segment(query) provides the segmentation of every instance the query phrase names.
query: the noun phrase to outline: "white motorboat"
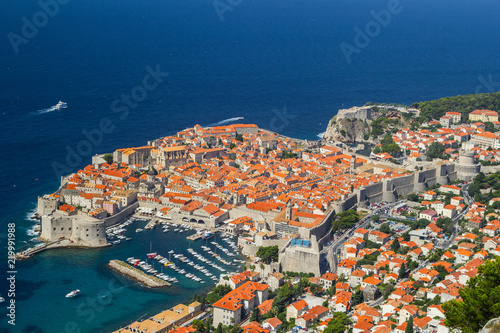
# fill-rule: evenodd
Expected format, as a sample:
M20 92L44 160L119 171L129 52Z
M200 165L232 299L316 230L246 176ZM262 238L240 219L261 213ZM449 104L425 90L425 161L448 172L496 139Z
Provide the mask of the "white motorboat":
M55 110L60 110L64 108L67 108L67 103L63 102L61 100L54 106Z
M81 292L79 292L81 291L77 289L72 291L66 295L66 298L70 298L80 295Z

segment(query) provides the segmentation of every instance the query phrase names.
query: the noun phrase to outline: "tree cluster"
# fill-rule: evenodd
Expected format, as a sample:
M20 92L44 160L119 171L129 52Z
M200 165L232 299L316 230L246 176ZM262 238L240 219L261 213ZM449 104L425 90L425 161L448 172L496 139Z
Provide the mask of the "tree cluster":
M266 264L270 264L272 262L277 262L279 258L279 253L278 255L279 250L277 244L276 246L260 247L256 254L257 256L261 258L262 262Z
M395 143L390 133L386 133L381 141L382 147L377 146L372 152L376 154L384 152L389 154L392 156L396 156L401 150L398 144Z
M445 322L446 326L459 330L466 333L478 332L489 320L500 316L500 256L494 260L488 261L479 267L477 276L470 279L465 287L458 292L462 300L452 300L441 305L445 311Z
M500 92L493 93L488 93L463 95L452 97L447 97L430 101L415 103L410 106L421 110L420 117L420 122L428 121L434 119L438 119L443 116L446 112L453 111L458 112L462 114L462 119L468 119L468 114L477 109L487 109L496 111L500 110Z
M440 143L436 141L434 141L434 142L430 144L426 153L427 159L429 160L433 160L434 158L438 158L443 159L447 158L447 155L445 154L445 150L444 146Z
M205 296L200 296L196 294L194 295L192 300L195 301L199 302L203 304L212 304L216 302L221 299L221 298L232 290L230 286L228 285L220 285L215 287L214 287L211 292L210 292Z
M333 231L350 228L358 222L360 218L358 213L353 210L349 210L344 212L336 214L334 217L332 224Z
M334 312L332 317L327 326L324 330L323 332L326 333L344 333L347 329L349 324L350 325L351 324L351 320L349 318L345 313L339 312Z

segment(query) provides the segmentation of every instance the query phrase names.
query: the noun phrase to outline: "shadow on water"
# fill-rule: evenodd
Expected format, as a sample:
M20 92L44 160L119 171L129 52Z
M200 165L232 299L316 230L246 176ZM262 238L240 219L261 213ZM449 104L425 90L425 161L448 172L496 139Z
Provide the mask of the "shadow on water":
M71 279L62 279L60 283L60 285L67 285L73 283L73 280Z
M28 280L23 280L21 279L17 281L19 287L18 288L16 294L16 299L21 301L23 300L27 300L31 299L34 295L36 290L37 290L48 284L49 282L45 280L43 281L36 282L32 282Z
M41 328L34 325L28 325L21 331L24 333L44 333L44 332Z

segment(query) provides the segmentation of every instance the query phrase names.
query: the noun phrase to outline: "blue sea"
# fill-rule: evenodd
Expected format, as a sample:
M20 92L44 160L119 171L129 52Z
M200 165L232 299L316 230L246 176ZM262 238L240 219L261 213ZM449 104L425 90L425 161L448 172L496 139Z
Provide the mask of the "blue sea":
M330 118L340 109L371 102L393 102L406 104L448 96L500 90L500 19L500 3L496 0L252 0L124 0L120 1L88 0L5 0L0 3L0 146L2 150L0 181L0 244L2 249L0 295L7 298L7 223L16 223L16 247L25 249L37 243L27 234L34 224L28 217L35 207L37 196L56 191L61 174L76 171L91 161L91 156L124 147L144 145L150 139L172 134L187 127L225 123L243 116L239 122L253 123L289 136L315 140L324 131ZM201 293L211 287L185 283L165 291L147 290L115 275L104 266L109 260L144 255L150 244L162 250L186 245L185 236L165 235L153 231L135 236L131 242L100 250L65 250L46 252L29 261L16 263L16 326L8 325L6 302L0 305L0 332L108 332L141 317L146 317L180 302L187 302L194 292ZM103 290L112 290L112 301L89 310L89 304ZM76 287L85 293L78 299L68 300L63 296ZM60 100L67 103L67 108L55 111L51 108Z

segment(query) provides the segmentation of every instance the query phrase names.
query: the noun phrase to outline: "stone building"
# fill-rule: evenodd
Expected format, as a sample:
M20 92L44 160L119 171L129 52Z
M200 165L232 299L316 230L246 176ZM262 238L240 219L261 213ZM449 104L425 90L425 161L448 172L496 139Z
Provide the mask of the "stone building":
M242 320L250 314L254 308L264 302L268 297L268 286L257 282L247 281L241 286L227 294L218 301L213 304L213 323L214 327L221 323L226 326L235 325L239 324Z
M168 168L171 166L180 166L186 164L188 159L188 149L184 146L174 146L172 147L162 147L158 148L158 164L162 165L163 167Z

